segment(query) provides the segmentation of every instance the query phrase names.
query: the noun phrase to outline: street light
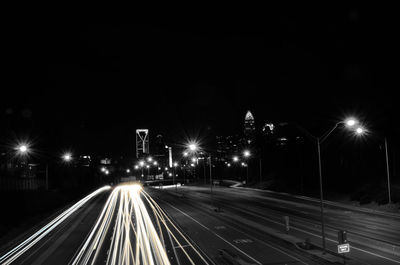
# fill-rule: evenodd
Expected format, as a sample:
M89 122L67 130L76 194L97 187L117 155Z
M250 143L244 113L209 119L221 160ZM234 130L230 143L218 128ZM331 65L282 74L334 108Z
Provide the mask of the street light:
M70 153L65 153L62 157L62 159L66 162L70 162L72 159L72 154Z
M232 162L238 162L239 161L239 157L237 156L233 156L232 160L234 161Z
M208 156L209 165L210 181L210 189L211 201L211 205L213 205L213 192L212 185L213 187L212 172L212 163L211 154L206 152L200 148L198 144L194 142L190 143L187 146L190 152L196 152L200 150L203 153ZM198 162L196 161L198 161L196 157L194 157L192 158L192 162ZM193 167L196 166L192 163L191 166Z
M316 137L303 128L299 126L298 127L315 141L317 145L318 163L319 182L320 194L320 201L321 223L321 228L322 240L323 254L327 253L326 252L325 231L324 215L323 190L322 168L321 157L321 145L331 134L334 130L338 128L339 125L343 124L347 127L352 129L358 122L355 118L350 118L343 121L336 123L335 126L320 137ZM357 127L354 132L358 135L364 134L364 129L361 127Z
M193 143L190 143L188 146L189 150L193 152L194 151L196 151L198 147L197 148L197 144Z
M358 127L355 132L356 132L356 134L360 135L364 133L365 130L361 127Z
M249 178L249 173L248 162L246 165L246 183L248 186ZM250 157L251 155L250 151L248 150L244 150L243 153L243 155L246 159ZM243 163L242 164L243 166Z
M243 153L244 157L247 157L245 158L250 157L251 154L249 150L244 150Z
M148 157L147 160L148 162L152 162L153 160L153 158L152 157Z
M348 118L345 122L345 123L348 127L352 127L358 123L357 120L356 120L353 118Z
M22 155L28 154L30 150L29 149L28 145L24 144L22 144L18 146L17 147L16 149L19 154Z

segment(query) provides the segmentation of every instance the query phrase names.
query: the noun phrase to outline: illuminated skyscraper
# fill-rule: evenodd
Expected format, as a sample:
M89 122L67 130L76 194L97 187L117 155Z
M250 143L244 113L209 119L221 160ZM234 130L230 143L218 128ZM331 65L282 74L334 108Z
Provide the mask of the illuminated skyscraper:
M252 115L251 111L247 111L246 115L245 116L244 127L244 131L245 141L247 145L249 145L253 143L255 138L255 130L256 132L254 116Z
M149 135L149 130L147 129L137 129L136 132L136 157L139 158L149 154L149 138L148 133Z

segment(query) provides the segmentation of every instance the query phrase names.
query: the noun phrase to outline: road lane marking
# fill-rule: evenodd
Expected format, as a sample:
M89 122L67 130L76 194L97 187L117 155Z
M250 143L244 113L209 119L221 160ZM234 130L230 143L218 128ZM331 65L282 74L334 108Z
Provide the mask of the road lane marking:
M184 215L191 219L195 222L201 226L205 229L209 231L222 240L234 248L238 251L246 256L258 264L262 265L262 263L257 260L246 253L228 241L219 235L214 232L210 229L198 221L196 219L177 208L165 201L163 202L167 204L171 207L180 212ZM259 241L278 251L284 254L285 255L290 257L302 263L308 265L295 257L288 254L279 249L272 246L262 241ZM244 234L246 234L245 232L239 231L240 232Z
M398 264L400 264L400 261L395 260L388 257L383 256L360 248L356 247L353 246L352 248L371 255L394 262ZM252 214L257 216L262 219L267 220L272 223L279 224L277 225L282 225L282 223L273 220L264 216L262 216L252 212ZM293 226L292 228L293 230L297 230L301 232L315 236L319 238L321 238L321 236L313 233L312 232L308 232L304 230ZM333 242L337 243L337 241L335 240L329 239L327 236L326 238L327 240ZM304 221L308 222L312 224L312 222L306 220L302 220ZM299 217L297 217L297 219L301 220L303 219ZM337 229L338 228L330 227L333 229ZM237 207L232 207L231 205L231 208L239 208Z
M235 242L233 243L240 244L253 243L253 240L249 239L236 239L232 241Z

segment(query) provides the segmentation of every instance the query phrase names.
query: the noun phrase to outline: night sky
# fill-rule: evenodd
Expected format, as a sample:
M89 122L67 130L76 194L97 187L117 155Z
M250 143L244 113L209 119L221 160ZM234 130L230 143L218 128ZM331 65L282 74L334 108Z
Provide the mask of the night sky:
M349 114L361 117L370 127L392 135L399 132L399 124L388 123L399 118L395 114L399 109L392 82L395 78L395 60L393 51L397 49L392 24L369 9L344 7L316 11L305 8L291 11L282 9L257 13L205 16L201 15L180 17L171 16L138 18L127 24L99 24L93 21L54 19L21 19L9 24L5 31L6 75L10 81L3 85L1 100L1 119L6 126L6 142L15 136L34 138L41 146L50 143L63 147L70 146L81 152L122 153L134 153L134 129L141 127L149 128L152 136L161 132L170 142L178 143L188 137L240 133L245 113L248 109L252 110L258 127L267 121L297 121L318 134L335 122Z

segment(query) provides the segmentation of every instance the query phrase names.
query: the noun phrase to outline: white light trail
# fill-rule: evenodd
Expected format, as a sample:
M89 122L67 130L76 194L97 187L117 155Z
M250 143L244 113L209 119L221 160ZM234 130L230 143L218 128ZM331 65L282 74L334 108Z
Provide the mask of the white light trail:
M182 233L173 224L159 206L148 194L143 191L141 186L137 184L117 186L110 195L98 219L86 240L70 264L96 264L98 258L107 251L106 264L114 265L118 264L170 265L170 262L164 241L163 230L171 236L178 247L181 248L185 256L191 264L195 264L185 248L192 247L195 253L201 257L205 264L208 264L202 256ZM169 226L170 223L184 241L183 245L173 233ZM106 235L112 235L110 241ZM145 201L141 200L144 196ZM152 213L147 211L151 209Z
M84 205L90 200L102 192L111 188L110 186L105 186L101 188L88 195L79 201L59 215L28 238L2 256L0 258L1 265L10 264L23 254L48 234L60 224L68 218L77 210Z

